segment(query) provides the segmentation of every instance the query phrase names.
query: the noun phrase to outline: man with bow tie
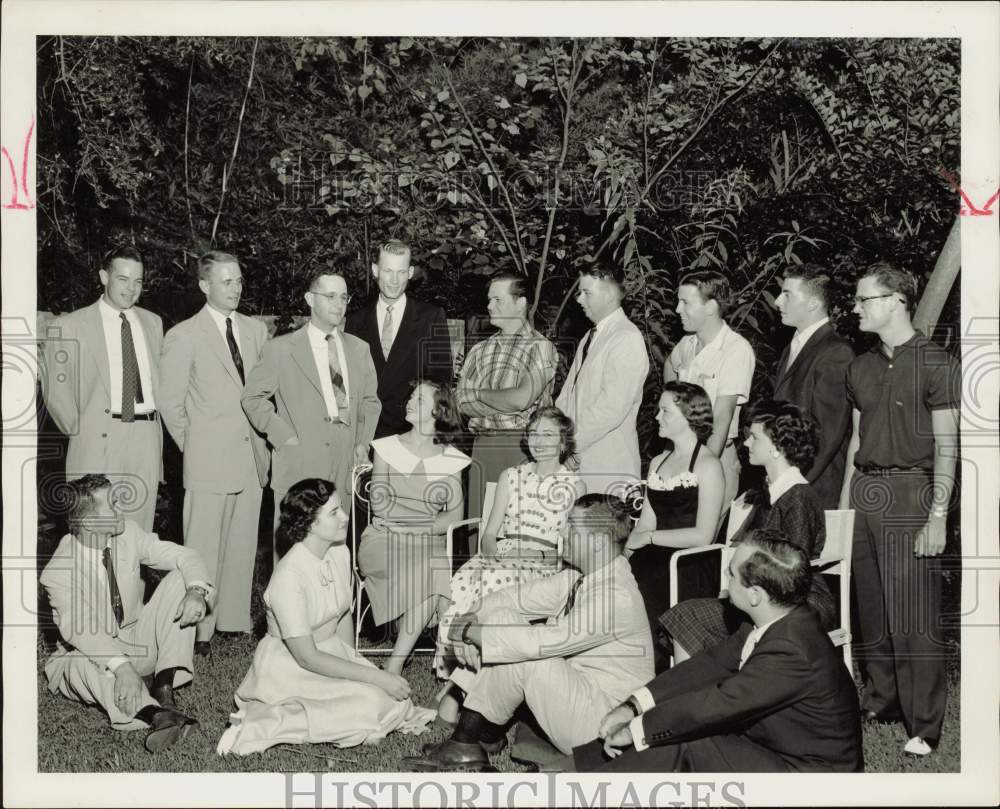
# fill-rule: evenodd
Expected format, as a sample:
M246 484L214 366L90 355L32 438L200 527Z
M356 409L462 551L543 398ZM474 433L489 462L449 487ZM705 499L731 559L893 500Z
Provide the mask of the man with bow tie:
M144 744L150 752L159 752L187 735L198 721L177 711L173 689L192 681L195 626L207 616L214 589L203 561L195 550L162 540L121 516L117 505L124 488L104 475L90 474L68 484L70 534L65 535L39 578L47 593L60 638L57 649L44 664L50 692L104 709L115 729L125 731L150 728ZM139 574L141 564L166 572L147 604L142 603L145 585ZM152 687L148 689L142 678L152 675Z
M218 587L218 601L212 614L198 625L195 652L208 655L214 631L241 633L251 632L250 600L257 545L259 515L263 486L267 484L268 456L264 439L250 424L240 404L247 374L255 367L268 335L265 324L237 312L244 281L237 257L214 249L198 259L198 283L207 303L196 315L176 325L167 333L160 362L159 397L163 423L183 454L184 505L183 510L184 543L199 552Z
M280 513L280 503L290 486L304 478L315 477L334 481L339 492L350 493L352 466L367 462L369 445L374 435L382 407L377 396L377 376L368 345L361 339L341 331L350 297L344 277L325 268L313 274L304 297L310 309L310 321L293 333L274 338L265 344L259 363L249 372L241 404L253 427L263 434L272 448L271 483L275 501L275 526Z

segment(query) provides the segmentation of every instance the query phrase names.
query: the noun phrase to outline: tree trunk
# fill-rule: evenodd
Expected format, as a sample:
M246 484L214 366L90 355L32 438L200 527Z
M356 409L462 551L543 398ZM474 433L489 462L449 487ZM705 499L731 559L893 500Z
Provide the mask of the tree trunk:
M960 235L961 217L956 217L954 222L918 305L913 322L915 327L929 337L932 335L954 282L961 267L961 242Z

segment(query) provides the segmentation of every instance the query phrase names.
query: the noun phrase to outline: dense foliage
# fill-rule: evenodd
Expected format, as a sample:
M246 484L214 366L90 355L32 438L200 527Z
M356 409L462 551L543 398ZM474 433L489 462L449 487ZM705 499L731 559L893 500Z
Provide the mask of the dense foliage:
M301 312L303 277L314 267L332 264L348 274L353 291L369 290L371 247L390 235L409 240L424 276L418 294L443 304L451 317L467 318L484 310L483 278L498 267L515 267L531 279L537 324L555 333L579 334L579 309L568 301L579 264L601 252L628 270L630 314L645 329L655 365L680 331L672 311L677 276L692 267L718 267L740 293L734 319L769 364L783 338L771 305L783 265L813 259L835 267L848 288L857 268L877 258L891 258L926 277L957 213L954 193L942 175L959 175L959 45L957 40L876 40L321 38L53 38L38 41L39 308L62 312L90 300L96 291L96 258L111 241L135 241L148 255L146 303L171 322L192 312L198 302L190 272L193 256L210 245L234 251L246 266L248 311L286 315ZM846 334L854 328L850 317L838 319Z

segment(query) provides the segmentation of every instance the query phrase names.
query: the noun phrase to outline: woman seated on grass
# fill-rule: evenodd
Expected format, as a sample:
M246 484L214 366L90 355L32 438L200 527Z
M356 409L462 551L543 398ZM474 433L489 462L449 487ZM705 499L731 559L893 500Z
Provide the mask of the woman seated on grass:
M471 463L469 457L453 446L460 429L460 419L451 389L433 381L416 381L406 407L405 418L413 427L404 434L385 437L372 442L374 453L370 501L372 521L362 535L357 559L376 625L380 626L398 618L398 632L392 653L385 665L385 671L400 674L421 633L446 606L450 590L450 572L445 561L447 528L463 516L462 470Z
M825 542L825 515L817 496L802 473L811 467L818 448L817 428L811 417L790 402L767 400L750 407L747 419L749 426L745 444L749 453L749 464L765 468L767 490L750 490L741 495L743 503L753 507L731 542L735 545L750 529L763 528L778 531L804 550L810 558L819 557ZM747 623L746 615L731 605L728 598L698 598L680 602L661 617L660 622L673 641L675 663L721 642ZM822 575L815 575L807 603L816 611L824 628L831 629L836 625L836 605Z
M333 482L308 478L292 486L281 503L277 540L279 549L284 552L264 593L268 631L257 647L250 669L235 694L237 710L218 744L218 753L251 754L281 743L326 742L345 747L378 741L393 730L419 733L435 713L411 704L409 683L400 676L382 670L354 651L351 612L352 580L346 538L348 520Z
M451 580L451 604L439 625L435 670L439 678L447 680L455 664L447 634L455 617L477 609L483 597L495 591L554 574L562 568L559 541L574 501L584 493L578 476L565 465L575 454L574 424L559 408L549 406L538 409L527 424L522 446L531 460L506 470L499 476L495 498L480 543L480 553L465 563ZM449 724L457 721L459 705L455 689L449 680L438 695L440 720Z

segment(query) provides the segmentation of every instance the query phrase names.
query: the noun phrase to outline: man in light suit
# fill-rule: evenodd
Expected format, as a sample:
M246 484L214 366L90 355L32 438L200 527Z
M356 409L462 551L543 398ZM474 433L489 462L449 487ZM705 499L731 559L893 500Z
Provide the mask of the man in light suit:
M641 594L622 550L631 525L630 514L624 503L611 495L589 494L577 499L570 513L564 556L569 567L552 576L534 580L526 585L498 590L485 597L476 612L458 616L448 632L461 664L451 678L467 691L455 733L442 743L425 745L422 756L406 757L402 763L404 771L481 771L489 764L486 752L497 752L507 744L505 726L524 701L554 745L565 753L596 735L602 715L654 675L652 639Z
M378 395L382 408L374 438L403 433L411 428L405 419L405 406L411 391L411 383L418 378L431 379L447 385L452 384L453 368L447 322L442 308L407 295L407 287L414 274L409 246L400 241L390 240L380 246L377 263L372 264L372 273L377 282L379 293L375 300L347 317L345 332L363 339L368 344L378 379Z
M573 762L549 768L590 772L860 772L863 768L861 721L856 685L815 614L806 604L812 573L807 554L776 531L752 531L736 548L730 562L729 600L752 619L754 626L664 672L603 717L598 739L574 749Z
M594 324L581 342L555 405L575 422L577 448L580 461L579 473L588 492L623 495L624 489L640 478L640 458L636 421L649 364L645 342L640 331L626 316L621 307L624 290L624 273L620 268L593 263L581 272L577 300L586 315Z
M349 503L352 465L367 462L369 445L374 435L381 408L377 395L377 376L368 346L361 338L339 332L350 299L344 277L322 270L315 274L304 296L310 308L310 322L293 333L266 342L259 362L249 374L241 403L252 426L265 436L272 449L271 484L275 499L275 525L282 497L293 484L309 476L332 480Z
M162 432L156 408L159 360L163 337L161 317L135 305L141 293L143 278L142 257L134 247L121 247L106 254L99 275L105 293L92 305L56 318L48 328L44 348L44 371L40 371L43 395L49 413L61 431L70 437L65 469L67 481L89 473L103 473L128 486L120 500L120 507L145 530L152 530L158 486L162 476Z
M846 390L846 373L854 355L849 343L832 329L828 315L830 273L817 264L791 265L785 272L781 293L775 301L783 323L796 329L790 345L783 351L775 369L773 399L790 401L812 416L818 426L819 445L816 457L806 476L825 509L836 509L839 502L851 429L851 409Z
M213 594L212 582L198 553L142 530L135 522L123 519L116 508L121 486L113 486L107 476L91 474L70 482L70 534L65 535L39 578L46 591L60 635L58 647L44 664L50 692L103 708L116 730L151 728L144 745L153 753L162 750L187 734L197 721L177 711L173 689L192 681L195 625L207 615ZM167 572L147 604L143 604L144 583L140 577L140 564ZM148 690L142 678L153 675L152 688Z
M160 366L160 410L166 428L183 454L184 501L183 520L185 545L200 552L217 587L217 603L211 615L199 624L195 652L206 655L213 632L251 632L250 604L262 490L267 481L269 459L264 439L251 426L240 404L246 376L256 364L268 336L265 324L236 312L242 292L242 273L235 255L212 250L198 260L199 287L206 296L206 305L193 317L178 324L166 334Z

